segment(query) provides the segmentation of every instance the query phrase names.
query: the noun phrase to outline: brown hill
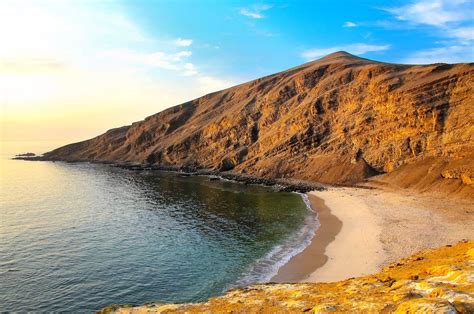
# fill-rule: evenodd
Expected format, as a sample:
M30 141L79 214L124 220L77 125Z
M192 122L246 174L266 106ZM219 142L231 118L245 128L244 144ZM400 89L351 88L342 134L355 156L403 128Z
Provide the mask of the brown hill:
M474 157L474 64L403 65L382 63L356 57L345 52L337 52L316 61L205 96L168 109L128 126L110 130L104 134L86 141L65 146L45 154L45 160L60 160L126 162L181 167L186 166L277 178L290 178L334 184L355 184L377 174L387 173L378 178L376 182L405 187L413 187L423 190L435 189L466 196L473 195Z

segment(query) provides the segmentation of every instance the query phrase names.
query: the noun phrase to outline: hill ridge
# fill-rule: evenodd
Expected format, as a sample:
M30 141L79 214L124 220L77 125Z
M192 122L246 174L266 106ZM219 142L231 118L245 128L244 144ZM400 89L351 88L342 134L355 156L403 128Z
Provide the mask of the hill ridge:
M334 184L357 184L379 174L385 174L376 181L403 187L412 187L422 191L435 190L463 196L472 195L474 143L474 92L474 64L397 65L363 59L344 52L336 52L325 57L290 69L200 97L157 113L131 125L113 129L93 139L65 146L44 154L44 159L152 164L161 166L201 168L276 178L290 178Z
M362 58L345 51L341 50L342 51L337 51L329 54L317 60L328 60L338 58L345 58L360 59L364 59Z

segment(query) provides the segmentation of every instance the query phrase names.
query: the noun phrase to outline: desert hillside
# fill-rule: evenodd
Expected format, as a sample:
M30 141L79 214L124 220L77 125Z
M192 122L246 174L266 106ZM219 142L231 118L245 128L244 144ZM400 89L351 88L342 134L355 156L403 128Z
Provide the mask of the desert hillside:
M375 183L415 188L419 190L436 190L468 197L474 195L472 184L474 173L474 64L460 64L406 65L382 63L360 58L344 52L338 52L295 68L201 97L158 113L132 125L110 130L104 134L86 141L65 146L45 154L44 158L50 160L127 162L163 166L186 167L242 173L264 177L290 178L334 184L354 184L379 174Z
M270 313L325 313L332 312L339 313L358 312L381 313L472 313L474 309L474 284L472 276L474 269L474 241L465 241L453 246L449 245L438 249L421 252L386 267L380 273L333 283L299 284L267 284L251 286L247 288L231 290L224 296L212 298L206 302L193 304L163 304L153 303L141 306L110 306L99 312L106 313Z

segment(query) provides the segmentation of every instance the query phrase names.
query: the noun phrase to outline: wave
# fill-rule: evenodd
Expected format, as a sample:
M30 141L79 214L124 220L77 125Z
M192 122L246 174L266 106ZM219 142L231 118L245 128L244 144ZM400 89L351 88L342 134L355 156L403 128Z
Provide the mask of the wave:
M279 269L289 261L293 257L300 253L311 243L316 231L320 226L317 213L312 208L307 195L300 193L296 193L301 196L310 213L306 216L305 221L301 228L287 238L283 243L276 246L268 253L263 257L255 261L250 267L232 286L233 288L238 287L244 287L252 284L269 282L278 273Z

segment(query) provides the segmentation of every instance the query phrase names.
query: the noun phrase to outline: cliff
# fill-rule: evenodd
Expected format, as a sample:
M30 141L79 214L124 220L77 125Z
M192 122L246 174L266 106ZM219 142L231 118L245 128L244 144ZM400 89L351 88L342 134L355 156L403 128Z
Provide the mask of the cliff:
M473 196L474 161L474 64L403 65L382 63L356 57L344 52L339 52L298 67L204 96L160 112L132 125L110 130L104 134L86 141L65 146L45 154L44 159L51 160L123 162L164 166L212 169L272 178L288 178L332 184L356 184L376 175L383 174L373 182L423 190L435 190L469 197Z
M474 313L474 241L463 241L454 246L449 245L438 249L424 251L385 267L380 273L368 276L332 283L300 284L267 284L251 286L247 288L231 290L224 296L212 298L203 303L189 304L162 304L154 303L141 306L110 306L100 311L104 313L254 313L297 313L304 312L315 313L326 312L349 313L356 312L389 313Z

